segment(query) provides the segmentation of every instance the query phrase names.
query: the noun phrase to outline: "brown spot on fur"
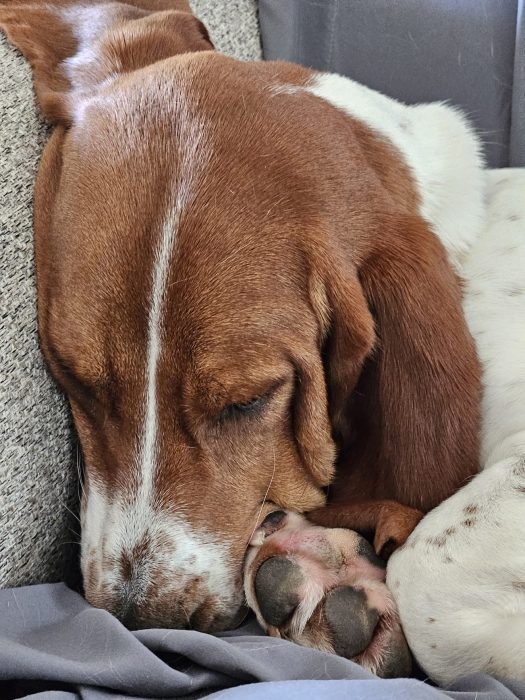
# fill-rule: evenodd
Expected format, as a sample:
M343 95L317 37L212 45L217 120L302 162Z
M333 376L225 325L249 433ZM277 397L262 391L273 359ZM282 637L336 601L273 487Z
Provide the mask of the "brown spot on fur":
M476 522L476 519L472 518L470 518L463 521L463 525L466 527L470 527L469 528L474 526Z
M444 534L439 536L429 537L426 540L427 544L435 546L439 548L443 547L446 543L446 537Z
M90 552L84 578L84 589L93 589L97 584L97 570L96 561L94 555Z
M525 592L525 581L513 581L512 583L512 587L516 590L520 591L521 592Z
M436 619L432 617L428 617L427 620L428 623L433 623L437 620Z
M524 476L525 476L525 458L520 458L517 463L514 467L513 470L513 474L519 477Z
M119 559L119 572L122 579L127 582L131 580L133 571L133 565L132 567L131 557L124 552L122 552Z
M478 511L478 506L475 504L470 504L466 506L465 506L463 510L464 513L468 515L472 515Z
M448 537L449 536L453 535L456 531L456 528L453 526L448 528L444 531L444 535Z

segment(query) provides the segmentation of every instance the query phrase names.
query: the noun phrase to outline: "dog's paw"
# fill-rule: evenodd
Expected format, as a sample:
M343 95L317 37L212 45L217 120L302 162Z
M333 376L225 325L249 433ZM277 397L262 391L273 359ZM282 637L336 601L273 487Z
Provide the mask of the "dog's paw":
M330 528L341 527L357 530L363 532L370 531L374 532L373 542L376 553L386 559L398 548L402 546L423 517L424 513L416 509L391 500L375 500L341 505L333 504L316 509L308 513L308 520L317 525Z
M408 676L411 668L411 657L399 621L393 600L386 586L384 565L368 542L355 532L339 528L329 529L313 525L297 514L280 512L271 516L254 535L247 558L245 572L245 592L248 603L255 612L260 623L270 635L288 639L303 645L331 652L353 660L382 677Z
M379 516L375 531L374 542L375 551L387 558L397 549L403 545L424 516L421 511L405 506L400 506L398 503L391 506L385 506Z

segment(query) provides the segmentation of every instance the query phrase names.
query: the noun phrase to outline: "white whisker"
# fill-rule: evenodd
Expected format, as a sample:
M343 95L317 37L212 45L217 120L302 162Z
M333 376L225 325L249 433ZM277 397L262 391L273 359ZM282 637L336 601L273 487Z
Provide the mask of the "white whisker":
M273 452L273 469L271 477L259 510L256 518L255 525L253 529L249 538L248 543L252 540L254 534L258 526L260 516L264 507L270 489L274 478L276 469L276 465L275 450Z
M80 503L84 494L84 482L82 468L82 457L79 446L78 441L76 444L76 464L78 476L78 484L77 495Z
M80 518L68 507L66 503L59 500L60 505L61 505L74 517L76 521L80 524Z

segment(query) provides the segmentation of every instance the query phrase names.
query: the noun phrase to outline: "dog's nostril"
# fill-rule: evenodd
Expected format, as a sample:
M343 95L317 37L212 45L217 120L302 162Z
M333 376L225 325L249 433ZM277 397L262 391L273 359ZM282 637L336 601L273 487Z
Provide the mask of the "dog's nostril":
M136 630L140 629L140 624L139 619L133 606L128 606L115 615L119 620L127 629L132 630Z

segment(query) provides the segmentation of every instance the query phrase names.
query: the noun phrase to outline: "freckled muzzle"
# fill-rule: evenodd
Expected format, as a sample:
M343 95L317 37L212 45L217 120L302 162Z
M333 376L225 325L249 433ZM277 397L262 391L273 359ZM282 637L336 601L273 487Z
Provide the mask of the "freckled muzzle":
M231 596L221 598L210 593L205 581L202 577L191 577L182 578L175 568L172 572L156 567L150 562L131 566L129 576L122 576L118 568L106 564L101 567L107 572L98 579L86 577L85 588L86 599L93 605L107 610L117 617L125 626L132 630L154 628L191 629L208 632L216 632L237 626L246 617L247 609L243 604L242 590L239 583Z
M83 537L81 562L86 599L94 606L108 610L131 629L160 628L194 629L201 631L214 632L238 625L245 615L241 562L234 571L232 546L205 532L198 532L180 517L157 512L140 510L103 502L92 489L82 516ZM101 512L103 517L94 517Z

